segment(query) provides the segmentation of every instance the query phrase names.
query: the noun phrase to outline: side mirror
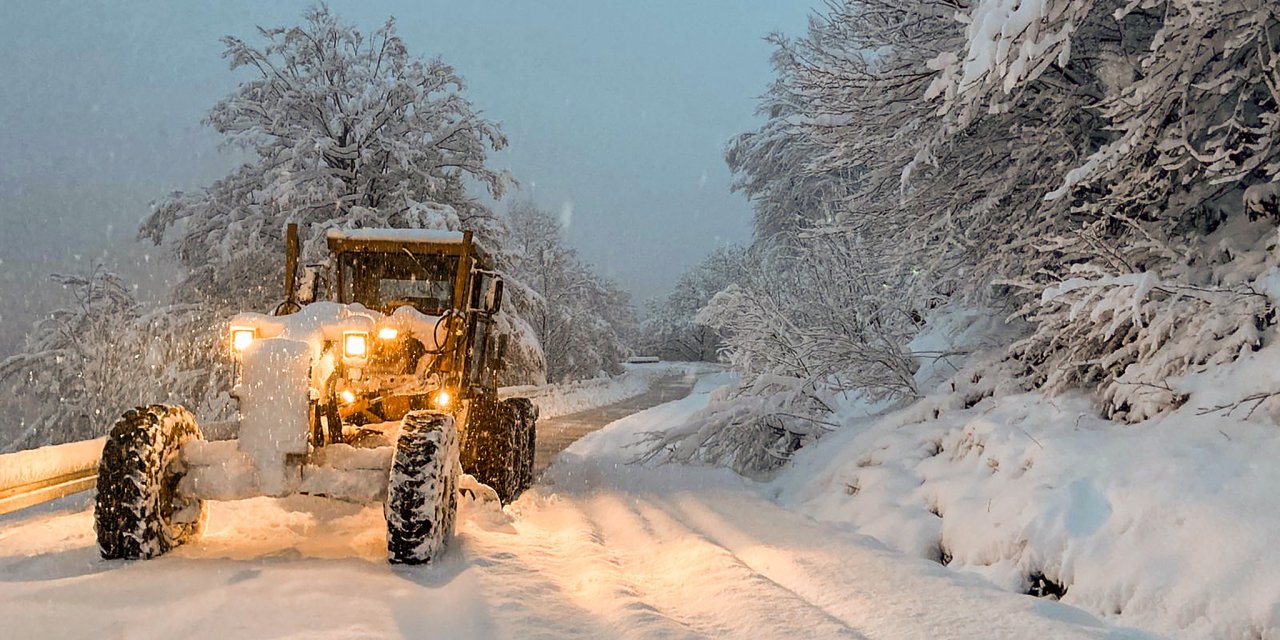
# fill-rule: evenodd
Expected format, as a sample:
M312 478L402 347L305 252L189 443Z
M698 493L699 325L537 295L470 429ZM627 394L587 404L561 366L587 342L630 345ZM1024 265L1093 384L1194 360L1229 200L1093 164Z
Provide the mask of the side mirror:
M486 312L491 315L497 314L501 309L504 290L504 283L501 278L495 277L489 280L484 301Z
M471 300L471 310L491 316L498 313L501 309L504 287L503 280L493 272L485 271L477 271Z

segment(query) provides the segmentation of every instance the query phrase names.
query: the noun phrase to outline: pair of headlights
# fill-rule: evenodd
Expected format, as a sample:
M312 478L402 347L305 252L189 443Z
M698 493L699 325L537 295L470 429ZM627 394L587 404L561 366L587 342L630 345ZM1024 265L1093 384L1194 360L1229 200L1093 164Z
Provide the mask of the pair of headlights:
M349 331L343 333L343 354L345 358L362 359L368 355L368 347L369 333L360 331ZM395 328L383 327L377 331L377 338L384 341L395 340L399 334Z
M369 336L367 332L357 331L344 332L342 340L344 358L361 359L367 357L369 349L368 342ZM257 339L257 329L250 327L232 327L230 333L230 341L232 354L239 356ZM387 327L378 331L378 338L385 340L391 340L397 337L398 333L395 329Z
M446 389L439 389L429 395L429 401L432 407L438 410L447 410L451 408L453 401L453 395ZM344 404L350 404L355 403L358 398L355 392L349 389L340 391L339 396Z

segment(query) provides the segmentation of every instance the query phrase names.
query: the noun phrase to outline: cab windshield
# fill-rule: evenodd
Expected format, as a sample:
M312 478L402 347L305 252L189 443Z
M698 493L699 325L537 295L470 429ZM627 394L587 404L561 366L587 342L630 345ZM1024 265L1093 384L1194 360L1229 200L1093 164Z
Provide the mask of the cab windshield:
M453 306L453 296L458 256L413 254L406 251L399 253L367 252L347 252L340 257L341 279L340 301L344 303L359 303L369 308L389 313L398 307L408 305L427 315L439 315Z

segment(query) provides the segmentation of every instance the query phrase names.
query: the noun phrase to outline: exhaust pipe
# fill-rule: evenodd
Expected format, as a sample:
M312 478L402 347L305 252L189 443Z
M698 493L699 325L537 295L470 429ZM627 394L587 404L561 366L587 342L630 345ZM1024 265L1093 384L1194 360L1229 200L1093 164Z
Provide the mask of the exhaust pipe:
M300 310L302 306L298 303L296 286L299 261L300 247L298 227L297 223L288 223L285 230L286 252L284 280L284 301L276 309L274 315L286 315L294 313Z

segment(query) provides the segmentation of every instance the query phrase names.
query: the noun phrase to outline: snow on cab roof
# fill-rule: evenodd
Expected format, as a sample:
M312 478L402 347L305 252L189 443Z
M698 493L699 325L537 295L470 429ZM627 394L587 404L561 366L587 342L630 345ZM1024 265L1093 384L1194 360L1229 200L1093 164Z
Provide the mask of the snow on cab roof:
M380 241L401 242L425 242L459 244L464 241L464 232L427 229L367 228L362 229L331 229L327 231L327 239L334 240Z

